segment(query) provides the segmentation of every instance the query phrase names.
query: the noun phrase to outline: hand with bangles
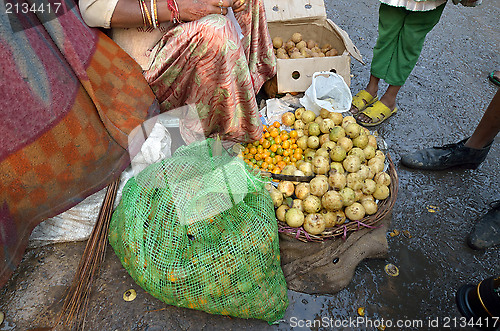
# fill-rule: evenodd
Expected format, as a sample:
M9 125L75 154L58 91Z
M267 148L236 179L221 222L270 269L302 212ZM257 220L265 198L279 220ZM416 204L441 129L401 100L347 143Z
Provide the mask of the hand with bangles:
M153 26L170 21L174 22L179 21L186 22L195 21L212 14L217 14L226 15L230 6L235 13L245 11L248 7L248 0L119 0L112 14L110 25L117 28L125 28L145 26ZM95 7L100 5L105 7L107 4L104 0L90 1L80 1L81 12L84 14L91 11L100 12ZM87 24L94 27L94 24L84 16Z
M276 60L267 24L263 0L79 0L79 7L83 18L87 25L109 29L108 35L140 65L143 74L156 96L163 113L187 105L193 105L199 114L198 122L187 116L180 120L179 129L185 143L193 142L200 136L213 137L218 135L224 141L245 142L259 140L262 135L262 126L256 96L264 83L276 74ZM230 8L235 16L227 15Z
M178 0L177 2L179 10L181 20L186 21L193 21L201 18L211 14L219 14L226 15L228 12L228 8L231 7L235 13L247 9L246 0L186 0Z

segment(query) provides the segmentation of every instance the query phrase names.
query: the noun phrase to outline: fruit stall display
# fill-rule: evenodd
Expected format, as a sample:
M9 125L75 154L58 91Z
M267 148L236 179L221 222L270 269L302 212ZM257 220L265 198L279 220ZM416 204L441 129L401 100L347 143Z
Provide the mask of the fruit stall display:
M365 128L356 123L355 118L322 109L318 116L313 112L304 108L299 108L292 112L282 114L281 121L265 126L262 138L258 141L245 145L240 155L248 165L263 173L275 178L275 185L267 185L274 204L280 232L303 241L318 241L339 236L346 237L348 233L363 228L372 228L391 211L396 198L398 183L397 175L390 155L382 150L379 145L381 140Z

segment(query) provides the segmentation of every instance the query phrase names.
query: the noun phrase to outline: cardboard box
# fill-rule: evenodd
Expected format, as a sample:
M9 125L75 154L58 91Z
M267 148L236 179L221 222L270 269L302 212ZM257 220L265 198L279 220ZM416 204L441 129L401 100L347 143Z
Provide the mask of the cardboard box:
M320 45L329 43L338 50L339 55L331 57L321 57L294 59L277 59L277 85L279 93L292 92L303 92L310 86L314 72L323 71L334 71L343 77L348 86L350 86L350 66L351 56L363 63L361 55L345 31L341 29L332 21L326 18L326 12L323 0L264 0L267 21L271 37L281 36L285 42L290 39L293 33L300 32L305 40L312 39Z

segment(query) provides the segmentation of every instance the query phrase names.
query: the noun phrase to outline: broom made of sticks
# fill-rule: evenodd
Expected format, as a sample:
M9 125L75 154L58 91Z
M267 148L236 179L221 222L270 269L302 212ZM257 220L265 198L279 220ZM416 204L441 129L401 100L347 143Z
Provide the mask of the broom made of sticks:
M61 326L67 329L83 329L92 285L98 270L105 257L108 235L109 225L120 180L118 178L108 186L96 223L88 240L74 277L65 299L62 310L59 315L54 327Z

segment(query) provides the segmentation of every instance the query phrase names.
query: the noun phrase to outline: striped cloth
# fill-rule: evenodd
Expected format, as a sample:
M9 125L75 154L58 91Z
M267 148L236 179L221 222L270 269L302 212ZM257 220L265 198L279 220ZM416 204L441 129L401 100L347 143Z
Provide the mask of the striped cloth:
M247 0L248 9L235 14L244 36L241 40L232 21L223 15L210 15L198 20L182 24L171 29L165 34L151 52L152 61L151 66L144 74L158 100L163 111L180 107L186 104L194 105L196 109L195 117L188 115L181 119L180 127L181 133L186 142L193 142L205 136L214 137L219 134L221 139L242 142L249 142L260 139L262 134L262 126L255 97L264 83L276 74L276 59L273 53L272 41L269 33L262 0Z

